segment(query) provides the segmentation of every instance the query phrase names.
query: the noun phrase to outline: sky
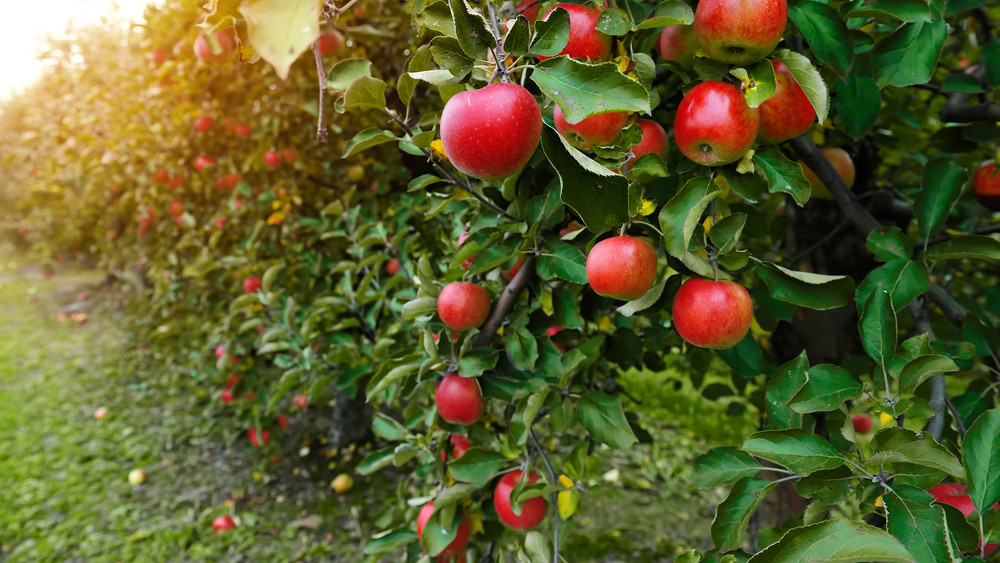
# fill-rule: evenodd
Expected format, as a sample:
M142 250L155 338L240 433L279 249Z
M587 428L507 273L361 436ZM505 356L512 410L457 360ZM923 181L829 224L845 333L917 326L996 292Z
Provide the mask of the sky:
M36 59L42 41L49 33L65 31L70 23L77 27L99 22L104 15L131 20L140 19L147 4L161 2L157 0L27 0L15 2L16 8L4 11L4 16L0 18L0 51L3 55L3 63L0 67L0 100L8 97L16 90L31 84L41 74L42 66Z

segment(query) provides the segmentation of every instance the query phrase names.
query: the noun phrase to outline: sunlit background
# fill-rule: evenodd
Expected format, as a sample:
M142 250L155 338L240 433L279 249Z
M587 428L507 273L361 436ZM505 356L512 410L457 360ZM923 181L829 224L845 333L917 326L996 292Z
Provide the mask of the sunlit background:
M0 66L0 100L8 98L15 92L31 84L43 71L43 64L37 60L45 38L50 34L62 34L72 27L81 27L100 22L104 17L114 21L122 21L123 25L140 20L147 4L162 4L162 0L29 0L18 2L15 9L6 11L5 16L0 19L0 51L3 55L3 62Z

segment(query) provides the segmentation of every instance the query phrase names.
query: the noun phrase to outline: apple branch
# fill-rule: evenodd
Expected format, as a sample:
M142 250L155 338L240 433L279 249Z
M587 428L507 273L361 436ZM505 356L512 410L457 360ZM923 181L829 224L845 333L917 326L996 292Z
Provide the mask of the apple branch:
M488 345L508 314L513 308L518 298L535 274L536 256L532 253L525 260L521 268L504 290L490 314L478 333L473 338L471 344L473 348Z
M559 563L559 523L558 500L558 493L554 491L551 495L551 502L554 515L553 520L553 563ZM555 472L547 457L541 447L534 432L533 428L529 428L529 435L534 448L541 458L547 470L551 483L554 484L558 482Z
M493 34L496 41L496 45L493 50L493 53L496 64L496 69L494 72L494 76L499 72L501 82L509 82L509 70L506 65L506 55L503 49L503 41L502 36L499 30L499 23L498 16L492 2L487 0L487 6L489 11Z
M939 373L931 377L931 384L932 388L929 403L934 413L927 425L927 431L933 436L935 440L940 441L944 428L947 391L944 373ZM931 341L935 341L935 335L929 322L924 304L923 298L918 298L909 303L908 309L918 333L926 333Z
M976 105L966 106L959 106L945 105L940 112L941 121L955 123L978 122L993 122L1000 121L1000 103L991 102Z
M325 124L325 97L327 86L325 71L318 39L312 43L312 48L317 68L319 92L318 101L317 132L317 141L320 143L326 143L328 139L328 133Z

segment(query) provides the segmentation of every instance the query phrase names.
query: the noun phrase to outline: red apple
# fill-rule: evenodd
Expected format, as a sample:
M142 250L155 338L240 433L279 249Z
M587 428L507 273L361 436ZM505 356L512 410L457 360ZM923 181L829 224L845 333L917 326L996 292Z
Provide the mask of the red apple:
M821 152L833 166L849 188L853 187L856 175L856 169L850 156L844 149L833 147L835 148L823 148ZM834 199L827 186L822 183L817 176L811 169L801 161L799 163L803 169L804 176L808 180L812 187L812 198L828 200Z
M573 58L587 60L605 60L610 58L612 47L612 38L607 35L596 30L597 20L602 10L596 7L590 7L582 5L561 3L554 6L547 11L544 17L548 18L552 11L559 7L563 8L569 13L570 25L570 32L568 41L565 48L556 56L567 55ZM539 60L544 60L551 57L539 56Z
M633 165L638 158L646 154L651 153L659 155L665 161L669 153L669 145L666 133L662 126L651 120L645 119L641 119L637 122L642 130L642 136L640 142L632 146L631 151L635 156L629 160L629 166Z
M254 447L259 447L268 443L269 439L269 434L267 430L262 430L260 433L260 438L258 441L258 435L255 427L248 429L248 436L251 443Z
M995 163L991 161L986 161L975 172L973 178L973 186L976 199L985 207L992 211L996 211L1000 210L1000 174L997 174L997 168Z
M486 319L490 311L491 303L488 294L482 287L470 282L452 282L444 287L438 297L437 304L437 309L439 316L444 323L455 330L464 330L480 326Z
M213 128L214 124L214 119L210 116L204 115L196 118L194 122L195 129L199 132L208 132Z
M202 155L197 157L194 163L194 166L197 171L201 171L215 163L214 158L204 155Z
M228 221L226 218L216 218L214 222L217 228L222 229L224 228Z
M279 425L281 427L282 431L286 431L288 426L288 420L287 416L283 414L279 414L276 418Z
M212 528L215 534L220 534L229 530L233 529L236 525L233 519L227 515L223 515L214 519L212 523Z
M760 123L757 138L759 142L767 144L776 144L801 135L807 131L817 119L815 111L808 98L789 70L781 61L772 60L776 81L776 90L773 96L759 106Z
M293 164L298 158L298 153L295 149L291 148L286 148L281 150L281 155L284 161L289 164Z
M221 345L219 345L215 348L214 352L215 356L217 359L221 358L226 355L226 350L225 346Z
M559 231L559 236L564 236L568 234L584 228L584 226L572 219L568 224Z
M226 388L231 388L235 386L239 382L241 377L238 373L232 373L227 379L226 384Z
M220 398L223 403L231 403L234 399L234 395L231 389L227 387L221 393Z
M866 434L872 430L872 421L871 417L865 414L857 414L852 417L852 422L854 429L857 434Z
M674 298L672 314L674 326L682 338L695 346L713 349L726 349L736 345L745 336L751 325L753 316L752 301L746 289L735 282L727 281L712 281L694 277L683 284Z
M166 51L162 49L155 49L147 54L148 58L154 65L158 66L167 61L168 55Z
M518 14L524 16L530 23L534 24L537 19L542 4L541 0L521 0L516 9Z
M342 35L334 29L318 37L319 48L321 55L325 56L338 54L344 43Z
M199 34L194 43L193 49L196 57L201 60L206 61L212 61L225 58L233 49L233 43L228 33L220 31L214 34L221 50L217 53L213 52L212 47L203 35Z
M395 275L399 271L400 267L400 261L396 258L391 258L388 262L386 268L388 275Z
M170 214L174 216L178 216L184 213L184 207L182 202L178 200L173 200L170 205L169 210Z
M759 61L771 53L780 40L787 21L788 10L786 0L700 0L697 5L693 26L700 48L709 58L726 63L744 65Z
M464 515L456 530L454 538L440 553L440 557L454 557L463 555L465 547L469 539L471 528L470 522ZM421 509L418 515L417 522L417 531L419 541L423 546L422 533L427 522L434 513L434 502L427 502Z
M168 183L170 188L175 189L180 186L184 184L185 178L183 174L178 174L170 179ZM211 161L210 156L209 159Z
M293 398L293 402L297 407L301 409L305 409L308 404L308 400L306 396L302 394L296 394Z
M245 293L255 293L260 290L262 283L261 277L249 277L244 279L242 283Z
M566 121L561 107L557 104L554 109L554 123L556 128L567 140L571 145L582 150L588 150L595 146L602 146L611 144L627 123L629 114L625 112L612 112L594 115L572 124Z
M657 256L651 245L643 239L627 236L616 236L601 241L594 245L587 257L586 268L588 282L592 289L600 295L625 300L637 299L646 293L652 286L655 279L657 267Z
M453 459L459 459L468 449L472 447L467 437L459 435L450 435L449 440L452 445L452 449L451 454Z
M483 413L484 405L481 391L477 381L473 378L467 378L454 374L448 374L438 384L435 390L435 403L439 413L445 421L455 424L469 425L474 423Z
M548 511L548 502L542 497L535 497L522 502L519 515L515 514L511 502L511 494L515 486L523 480L523 471L515 471L505 474L498 482L493 495L494 506L500 520L509 527L519 530L530 530L539 524L545 517ZM528 476L528 484L535 484L539 476L531 471Z
M252 133L252 129L249 125L243 124L235 124L232 129L234 133L238 136L243 137L249 137Z
M154 182L162 184L168 183L170 178L169 174L167 170L161 168L155 173L154 178Z
M674 61L684 68L690 70L693 66L694 53L699 49L693 26L689 25L672 25L664 27L659 38L658 47L660 54L665 61Z
M976 511L975 506L968 494L966 485L954 483L941 483L930 489L929 491L935 498L939 502L953 506L957 508L967 517ZM1000 545L996 544L986 544L985 549L985 556L990 556ZM1000 508L1000 504L995 504L991 509L996 509Z
M678 147L684 155L696 163L708 166L719 166L734 162L744 155L756 139L760 119L758 109L749 107L739 87L728 83L716 81L706 81L696 86L685 95L678 108L674 125L674 137Z
M534 153L540 139L542 127L541 113L537 101L525 88L513 83L494 83L480 89L460 92L449 99L444 108L440 122L441 141L448 158L456 168L467 174L491 181L499 181L520 171Z
M266 151L264 155L264 161L265 165L272 169L276 168L281 165L282 161L281 157L275 150L271 149Z
M525 260L525 255L519 255L510 270L502 272L502 276L509 281L512 281L517 274L520 270Z

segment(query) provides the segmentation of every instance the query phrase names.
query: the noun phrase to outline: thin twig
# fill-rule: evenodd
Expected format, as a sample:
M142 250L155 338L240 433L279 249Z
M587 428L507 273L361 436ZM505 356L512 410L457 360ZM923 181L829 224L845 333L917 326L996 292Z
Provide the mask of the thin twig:
M945 396L945 402L948 408L956 422L956 425L959 431L960 435L964 436L966 432L966 429L963 422L959 412L951 400L951 399Z
M558 501L558 493L554 491L551 495L551 500L553 512L553 563L559 563L559 524ZM551 484L558 482L553 468L541 447L534 432L533 428L529 428L529 436L536 451L543 461L549 474Z
M325 124L325 101L327 86L325 71L319 44L318 40L313 42L312 47L317 68L319 90L318 103L317 130L317 141L320 143L326 143L328 139L328 133Z
M794 256L788 262L794 264L805 258L840 234L841 231L849 225L849 221L843 220L836 225L833 229L816 242Z
M504 290L486 321L482 326L479 333L474 336L471 343L472 347L486 346L492 339L508 314L513 308L520 295L535 274L536 257L533 253L527 257L523 263L521 268Z
M493 51L494 57L496 64L496 70L500 75L501 82L505 83L510 81L509 75L509 71L506 65L506 55L503 49L503 39L499 29L499 22L496 10L494 8L492 1L487 0L487 5L489 12L492 25L492 29L496 44Z

